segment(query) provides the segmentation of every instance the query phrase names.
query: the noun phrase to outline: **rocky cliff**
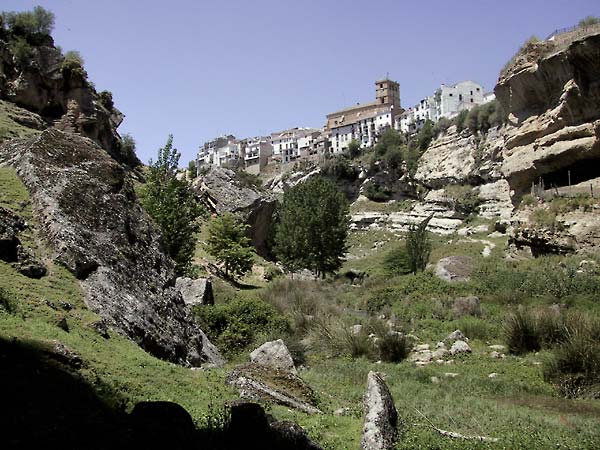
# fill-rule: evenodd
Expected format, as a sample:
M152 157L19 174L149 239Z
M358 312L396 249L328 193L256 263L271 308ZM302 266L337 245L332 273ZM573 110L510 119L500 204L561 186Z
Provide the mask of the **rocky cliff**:
M124 118L123 114L115 108L110 92L98 93L92 83L88 81L86 72L78 63L68 62L49 36L38 36L35 45L28 45L30 56L24 60L15 54L10 35L0 36L0 100L5 100L41 116L47 126L53 125L62 130L76 132L93 140L112 155L118 161L131 167L141 164L132 149L124 147L116 130Z
M54 259L69 269L80 281L84 289L86 304L105 319L114 328L128 336L149 352L160 358L183 364L199 365L204 362L222 363L221 357L193 320L179 293L175 288L174 264L162 250L160 234L137 200L128 172L91 139L53 129L49 129L28 140L13 140L0 146L0 162L13 166L30 192L34 214L54 254Z
M503 73L495 89L496 96L509 115L509 125L506 129L502 171L517 196L528 191L533 183L542 178L546 186L564 186L570 183L579 183L598 176L596 165L600 158L600 30L594 33L578 38L554 51L551 45L544 55L513 66Z
M248 234L252 244L261 256L268 256L267 240L277 200L269 193L261 191L257 187L241 181L233 170L218 168L212 168L206 173L198 177L193 183L193 187L209 210L218 214L229 212L237 214L249 225Z

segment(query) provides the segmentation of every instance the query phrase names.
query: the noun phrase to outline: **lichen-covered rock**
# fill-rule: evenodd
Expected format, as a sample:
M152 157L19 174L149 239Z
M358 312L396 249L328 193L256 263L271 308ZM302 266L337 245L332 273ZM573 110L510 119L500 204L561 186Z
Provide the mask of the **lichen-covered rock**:
M241 398L252 400L276 403L302 411L308 414L318 414L322 412L316 407L317 399L314 392L302 379L292 372L273 369L253 363L249 363L237 367L231 371L226 380L228 384L237 388Z
M363 402L364 408L364 422L363 431L361 439L361 450L389 450L393 449L398 435L398 424L399 426L398 414L391 394L385 382L380 374L372 371L368 373L366 391Z
M292 357L283 340L279 339L278 340L266 342L250 353L251 362L277 370L283 370L296 373L296 369Z
M272 217L276 204L276 199L268 193L259 190L255 187L243 184L232 170L220 168L211 168L207 173L197 178L193 183L193 187L209 210L219 214L230 212L239 215L249 227L247 232L252 244L261 256L268 256L267 240L272 221Z
M30 192L34 214L46 239L54 253L54 259L73 273L80 281L84 291L86 304L103 318L111 327L132 339L153 355L176 363L198 365L204 362L220 363L224 360L217 355L208 355L202 351L208 340L195 323L179 292L175 289L174 263L163 250L159 231L137 201L133 186L124 168L91 140L77 135L50 129L26 141L11 141L0 147L0 161L12 165Z
M453 344L450 349L450 354L454 355L462 353L471 353L471 349L469 345L464 341L460 340L456 340Z
M453 282L457 282L468 281L474 269L474 263L471 257L464 256L451 256L440 259L435 266L434 272L437 277L446 281Z
M176 287L180 292L185 303L190 306L199 305L214 305L214 298L211 280L206 278L193 279L186 277L180 277L176 279Z

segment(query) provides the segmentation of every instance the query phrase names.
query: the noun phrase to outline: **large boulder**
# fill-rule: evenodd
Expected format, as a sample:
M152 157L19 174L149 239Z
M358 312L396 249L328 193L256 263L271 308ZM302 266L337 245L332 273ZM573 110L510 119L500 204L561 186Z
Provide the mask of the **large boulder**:
M194 321L180 294L175 288L174 262L167 256L163 248L159 231L138 202L128 172L93 141L77 135L50 129L26 141L11 141L0 147L0 161L12 165L30 192L33 212L43 234L54 253L54 259L68 269L79 279L85 295L84 299L87 305L101 316L111 327L132 339L147 351L160 358L182 364L200 365L205 362L219 364L224 362L218 353L205 354L204 347L209 348L208 339Z
M241 398L250 400L280 404L310 414L317 414L321 413L317 406L317 399L313 390L298 376L291 372L273 369L253 363L238 366L230 372L226 380L228 384L238 389Z
M297 374L292 357L283 340L279 339L278 340L266 342L250 353L251 362L277 370L284 370Z
M190 306L201 305L214 305L214 298L211 280L206 278L193 279L186 277L180 277L176 279L176 287L180 292L185 303Z
M261 256L269 256L267 241L271 227L273 213L276 205L276 198L255 186L250 185L239 179L234 171L222 168L211 168L208 172L196 179L193 184L193 188L210 211L219 214L230 212L239 215L249 227L247 232L252 244Z
M398 424L399 426L398 414L391 394L386 384L381 375L372 371L368 375L366 392L364 398L364 423L361 441L361 450L389 450L393 449L398 435Z
M471 257L464 256L451 256L440 259L435 266L434 273L439 278L449 282L454 282L469 281L471 275L474 269L474 263Z

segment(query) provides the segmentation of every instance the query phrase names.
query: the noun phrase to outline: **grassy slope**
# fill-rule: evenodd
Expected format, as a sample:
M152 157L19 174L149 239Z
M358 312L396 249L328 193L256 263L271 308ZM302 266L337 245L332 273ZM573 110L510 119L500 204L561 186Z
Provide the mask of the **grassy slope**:
M0 143L6 140L23 137L28 137L38 133L39 131L28 128L14 121L11 117L11 115L18 114L18 108L7 102L0 100Z
M557 397L551 386L543 381L538 363L545 357L544 353L493 360L486 355L488 343L501 343L501 328L497 325L510 306L483 300L484 339L471 339L474 355L456 359L453 365L431 365L421 369L408 362L397 364L377 364L364 359L309 357L307 368L299 372L318 394L324 415L310 416L277 406L269 407L276 417L293 419L306 428L311 436L328 449L358 448L362 423L362 397L368 370L384 372L403 421L403 436L398 448L550 448L559 444L561 448L595 448L599 440L600 405L598 401L566 400ZM18 274L9 266L0 262L0 283L18 299L19 311L12 316L0 309L0 338L29 340L46 345L53 339L58 339L82 356L85 364L80 372L87 381L109 400L123 399L128 410L139 400L172 400L184 406L198 423L203 423L216 405L235 397L235 393L224 385L225 370L194 371L158 360L148 355L128 340L112 332L109 341L100 337L88 325L99 318L85 308L78 282L62 267L50 264L50 274L40 280L32 280ZM354 287L339 281L325 286L339 303L351 308L362 307L375 290L389 288L404 292L414 289L415 302L394 304L395 313L414 317L407 325L426 342L433 343L460 325L460 321L431 318L431 311L439 306L425 301L422 292L435 289L439 298L469 293L473 286L467 283L452 287L416 277L385 278L378 267L386 251L400 239L396 236L380 232L359 232L351 236L351 252L358 257L348 261L344 267L367 269L373 276L363 287ZM10 169L0 169L1 204L31 218L26 191ZM480 243L458 243L459 237L435 238L432 261L457 252L478 258L483 247ZM421 412L439 428L470 434L481 434L501 438L499 444L481 444L442 437L430 428L417 411ZM259 288L251 291L241 291L219 280L216 284L216 302L227 301L236 295L259 294L266 284L254 273L244 281ZM76 308L68 312L49 308L46 299L55 304L61 301L72 303ZM67 334L54 324L64 315L68 321L71 331ZM350 408L349 416L336 416L332 412L341 407ZM457 378L445 378L445 372L458 372ZM204 260L207 256L199 248L197 257ZM500 374L496 379L487 378L492 371ZM439 377L440 384L431 383L431 376ZM44 254L48 251L38 244L38 252ZM497 248L492 254L492 259L500 256ZM373 242L386 242L374 248Z
M129 340L113 332L108 340L101 337L89 326L100 318L84 306L82 292L77 280L63 267L49 263L49 275L38 280L28 278L18 273L4 262L0 262L0 286L17 300L18 310L16 314L9 314L0 307L0 338L6 341L17 340L49 347L52 340L58 340L80 355L85 363L79 372L89 384L97 390L101 397L110 402L114 400L125 401L125 407L129 410L140 400L167 400L179 403L189 411L196 421L200 422L209 414L214 401L235 398L235 393L227 388L224 383L225 370L198 371L188 369L156 359L143 351ZM18 212L27 218L31 217L26 190L11 169L0 168L0 188L2 193L0 204ZM68 333L55 325L62 316L66 318L70 329ZM48 254L41 241L37 240L36 253ZM60 307L60 302L68 302L75 307L67 312Z

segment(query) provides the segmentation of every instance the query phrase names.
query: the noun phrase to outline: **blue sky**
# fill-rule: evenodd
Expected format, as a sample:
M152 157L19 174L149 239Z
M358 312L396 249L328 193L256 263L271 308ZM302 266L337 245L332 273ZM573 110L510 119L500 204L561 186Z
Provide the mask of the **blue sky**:
M173 0L102 0L2 0L1 10L25 10L39 4L56 14L55 41L65 50L78 50L84 58L86 69L98 90L112 90L116 106L127 116L119 131L135 137L139 158L146 163L166 141L168 134L174 134L174 144L182 154L182 165L193 158L200 144L216 135L232 133L241 138L297 126L322 126L328 113L355 103L374 100L374 80L387 76L400 82L402 107L409 107L432 92L442 83L448 84L471 78L492 91L502 67L528 37L535 35L544 38L555 29L573 25L587 15L600 16L600 3L596 0L504 0L416 1L382 0L376 2L340 0L241 0L237 1Z

